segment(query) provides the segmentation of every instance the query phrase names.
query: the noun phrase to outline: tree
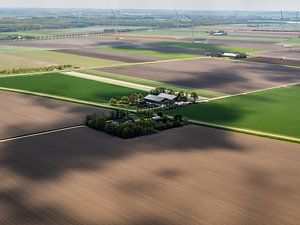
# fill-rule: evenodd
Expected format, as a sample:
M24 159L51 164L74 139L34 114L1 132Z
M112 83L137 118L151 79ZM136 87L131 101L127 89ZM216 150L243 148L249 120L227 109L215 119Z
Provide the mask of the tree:
M98 117L95 122L95 128L98 130L102 130L100 131L104 130L106 122L106 119L103 117Z
M118 100L117 99L111 98L109 102L111 104L109 105L114 105L118 104Z
M198 94L196 92L192 92L191 94L191 98L192 97L194 102L196 102L198 98Z
M128 104L129 101L129 97L128 96L124 96L121 98L121 102L124 104Z

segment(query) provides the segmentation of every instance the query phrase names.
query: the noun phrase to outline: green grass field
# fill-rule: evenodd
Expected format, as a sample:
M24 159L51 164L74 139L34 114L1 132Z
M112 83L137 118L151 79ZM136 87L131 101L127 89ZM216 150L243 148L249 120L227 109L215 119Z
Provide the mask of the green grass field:
M103 47L99 48L99 50L103 50L117 52L124 52L134 54L143 55L147 55L157 57L167 58L174 59L184 59L189 58L196 57L195 55L189 54L176 53L162 52L151 50L140 49L134 46L112 46L110 47Z
M203 44L199 43L195 44L189 42L177 41L167 41L162 43L161 42L161 46L167 46L180 48L191 49L196 49L205 51L210 52L233 52L248 53L260 51L256 49L242 48L229 46L225 46L209 44Z
M206 90L189 88L173 85L168 84L161 82L150 80L139 78L124 75L105 72L96 70L83 70L79 72L103 77L113 79L119 80L132 83L144 85L152 87L162 87L179 91L183 91L189 93L194 91L198 93L198 95L209 98L222 96L226 94Z
M234 97L216 101L183 107L168 111L169 115L180 114L194 120L228 126L272 133L275 134L300 138L300 89L299 85L294 87L290 87L271 90L243 96Z
M133 93L137 93L137 90L118 86L84 79L63 75L59 73L49 73L47 74L37 75L0 78L0 87L3 87L15 89L41 93L55 95L63 97L75 98L81 100L94 102L99 103L106 103L112 98L120 98L125 95L129 95ZM138 91L144 94L142 91Z

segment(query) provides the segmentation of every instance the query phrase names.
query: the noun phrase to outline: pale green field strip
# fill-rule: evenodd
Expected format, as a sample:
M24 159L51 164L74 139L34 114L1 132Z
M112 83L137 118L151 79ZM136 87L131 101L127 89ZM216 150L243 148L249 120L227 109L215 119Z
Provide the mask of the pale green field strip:
M43 61L60 65L65 64L67 64L82 67L98 67L100 68L114 66L122 64L121 62L103 59L99 59L91 57L81 56L56 52L50 51L28 51L24 52L19 52L18 55L32 59L38 60L39 61Z
M183 59L195 57L197 56L192 54L174 53L162 52L151 50L138 49L133 47L132 48L128 47L124 47L120 46L122 47L101 47L97 49L102 50L114 52L123 52L140 55L147 55L157 57L162 57L174 59Z
M151 87L163 87L167 89L172 89L177 91L181 91L189 93L192 92L197 92L199 96L207 97L208 98L212 98L216 97L225 96L225 94L201 89L189 88L181 86L173 85L157 81L150 80L139 78L124 75L120 74L111 73L95 70L80 70L80 72L93 75L111 79L128 82L131 83L143 85Z
M31 95L53 99L61 100L69 102L82 104L85 105L93 106L110 109L120 110L124 110L132 112L136 112L136 110L126 108L126 109L120 107L112 106L109 104L92 102L90 101L86 101L68 97L64 97L56 95L46 94L41 93L37 92L28 91L19 89L15 89L11 88L0 87L1 92L2 91L6 91L19 93Z
M129 82L112 79L94 75L83 73L71 71L72 72L64 72L63 74L76 77L82 78L90 80L98 81L104 83L112 84L124 87L126 87L134 89L146 91L148 92L156 88L148 86L145 85L137 84Z
M278 135L270 133L263 132L254 130L239 128L221 125L210 123L194 120L189 120L190 123L198 125L210 127L220 129L225 130L242 133L258 136L263 137L274 139L291 142L300 143L300 139L298 138L291 137L282 135Z

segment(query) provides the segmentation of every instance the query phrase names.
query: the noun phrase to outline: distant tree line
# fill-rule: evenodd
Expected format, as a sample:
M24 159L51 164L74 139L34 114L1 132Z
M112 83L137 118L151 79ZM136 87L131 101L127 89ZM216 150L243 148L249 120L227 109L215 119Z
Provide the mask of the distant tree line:
M55 65L57 66L52 65L54 66L45 67L27 68L18 68L6 69L2 69L0 70L0 74L17 74L28 73L43 72L59 70L69 69L74 67L71 65Z

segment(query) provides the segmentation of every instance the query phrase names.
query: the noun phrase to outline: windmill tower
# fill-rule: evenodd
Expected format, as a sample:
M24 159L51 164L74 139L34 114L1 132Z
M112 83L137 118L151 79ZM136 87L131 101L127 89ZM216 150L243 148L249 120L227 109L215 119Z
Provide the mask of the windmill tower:
M200 18L200 16L193 18L190 16L186 14L184 14L191 22L191 27L192 39L192 43L195 43L195 21Z
M285 23L283 15L283 11L281 9L281 19L280 17L281 23L281 46L283 46L283 42L284 36L283 37L285 28Z
M179 30L179 19L180 17L176 9L175 12L175 17L176 25L176 29Z

